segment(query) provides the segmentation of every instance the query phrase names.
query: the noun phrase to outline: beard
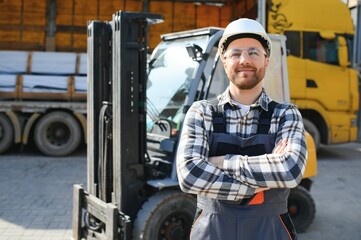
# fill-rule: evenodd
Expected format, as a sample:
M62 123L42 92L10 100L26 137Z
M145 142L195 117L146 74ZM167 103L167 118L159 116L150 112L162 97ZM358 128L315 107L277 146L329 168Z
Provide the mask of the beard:
M256 67L252 67L248 66L247 69L252 69L253 71L242 72L243 67L235 71L233 71L227 74L230 80L238 89L243 90L248 90L253 88L260 83L263 79L265 75L265 67L264 67L257 69Z

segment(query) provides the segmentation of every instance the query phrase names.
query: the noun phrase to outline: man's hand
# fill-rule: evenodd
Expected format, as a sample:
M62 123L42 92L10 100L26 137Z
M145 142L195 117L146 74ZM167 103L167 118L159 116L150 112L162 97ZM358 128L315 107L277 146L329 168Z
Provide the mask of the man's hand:
M224 156L218 156L214 157L211 157L208 159L210 163L211 163L221 169L223 169Z
M278 143L275 147L272 152L274 154L283 154L285 151L286 146L287 148L287 139L282 139L282 140L278 142Z

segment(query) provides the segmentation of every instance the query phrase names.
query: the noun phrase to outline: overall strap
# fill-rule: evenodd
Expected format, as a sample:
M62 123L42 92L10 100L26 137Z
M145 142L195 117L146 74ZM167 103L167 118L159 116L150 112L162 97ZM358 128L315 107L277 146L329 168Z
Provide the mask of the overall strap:
M275 108L278 104L278 103L274 101L270 101L268 105L268 111L261 111L259 119L258 129L257 130L257 134L268 134L270 128L272 116Z
M217 105L219 101L216 97L215 99L210 100L212 113L212 120L214 131L212 132L217 133L225 133L226 131L226 123L224 115L222 106Z
M214 129L214 133L226 133L226 121L224 115L224 111L222 107L218 105L218 99L216 98L211 100L210 100L212 112L212 121ZM257 131L257 134L268 134L270 127L272 116L275 108L278 104L278 103L274 101L270 101L268 105L268 111L261 111L259 119L259 123Z

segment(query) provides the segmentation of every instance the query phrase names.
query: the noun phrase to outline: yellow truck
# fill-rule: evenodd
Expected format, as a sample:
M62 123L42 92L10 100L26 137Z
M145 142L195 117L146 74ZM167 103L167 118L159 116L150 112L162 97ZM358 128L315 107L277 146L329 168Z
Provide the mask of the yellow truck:
M321 144L331 144L357 141L357 113L359 109L359 94L358 77L356 69L351 68L352 57L354 53L353 42L355 33L350 11L346 4L338 0L294 0L290 1L280 0L272 0L268 10L268 31L272 33L284 34L287 38L288 60L288 69L291 99L301 110L306 128L314 138L316 149Z

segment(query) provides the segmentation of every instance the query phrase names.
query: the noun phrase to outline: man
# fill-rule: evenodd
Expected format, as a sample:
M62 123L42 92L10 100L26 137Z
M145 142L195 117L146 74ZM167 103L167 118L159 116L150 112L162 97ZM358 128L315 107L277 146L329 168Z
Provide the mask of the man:
M177 170L180 187L185 193L197 194L197 211L190 238L196 240L238 240L298 239L287 210L287 200L290 189L296 187L300 182L305 169L307 150L302 119L299 111L294 105L287 103L276 103L266 95L262 82L270 60L271 42L264 29L258 22L250 19L238 19L227 26L219 43L219 53L230 84L227 90L219 96L217 102L201 101L195 102L186 114L177 156Z

